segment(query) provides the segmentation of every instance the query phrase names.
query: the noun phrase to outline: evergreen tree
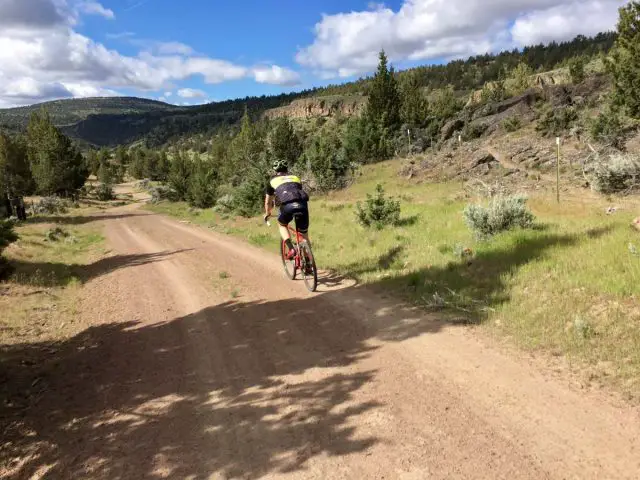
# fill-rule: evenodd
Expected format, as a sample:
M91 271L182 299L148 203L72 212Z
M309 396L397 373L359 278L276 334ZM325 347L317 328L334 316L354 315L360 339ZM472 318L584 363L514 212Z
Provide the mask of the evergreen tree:
M128 168L129 175L136 179L143 179L145 172L145 163L144 154L142 150L137 148L131 152L130 157L130 162Z
M586 62L585 58L582 56L572 58L568 63L568 66L571 78L572 83L576 85L583 82L586 76L585 72Z
M370 122L379 124L384 129L396 129L400 124L400 113L401 101L393 67L389 68L387 58L385 52L381 51L379 55L379 62L377 71L371 82L368 93L368 101L365 115Z
M228 153L229 161L225 166L224 177L230 180L234 185L238 185L244 177L244 172L253 165L257 165L260 161L260 156L264 149L264 142L260 133L255 127L251 120L246 107L245 112L241 121L241 126L240 131L232 141Z
M126 166L130 163L130 158L126 148L122 145L121 145L117 147L115 154L115 162L117 165L121 165Z
M188 200L191 205L198 208L209 208L215 204L218 182L217 173L214 169L212 163L204 159L198 154L193 161L189 183Z
M518 95L522 93L526 90L531 87L531 77L534 73L532 68L526 62L520 62L513 70L508 81L509 88L512 95Z
M401 112L401 118L403 123L409 126L420 127L424 125L427 120L428 114L428 102L422 90L418 72L409 72L402 78L400 89L402 101Z
M276 120L275 125L270 136L270 150L272 157L281 159L286 161L291 168L296 163L301 154L302 149L300 140L294 130L288 117L282 117Z
M27 195L33 193L34 188L34 184L27 157L26 145L23 139L19 137L13 138L0 131L0 201L5 194L20 196Z
M327 131L319 134L313 137L310 144L305 153L307 164L314 178L316 188L321 191L326 191L344 187L351 171L351 164L347 156L346 150L342 148L340 139L334 131Z
M52 123L46 111L42 110L32 114L27 130L28 156L32 173L38 193L46 195L58 194L63 195L69 195L81 188L88 177L88 169L82 156L72 143L70 139L61 133Z
M169 161L165 150L163 150L159 153L157 162L155 176L156 180L162 182L166 182L168 177L169 171L171 166Z
M626 107L629 114L632 118L640 118L640 2L634 0L619 9L619 19L617 27L618 35L611 57L607 63L608 69L612 75L614 86L614 99L616 104Z
M186 154L176 148L174 151L168 178L169 185L175 190L178 200L184 201L188 199L191 172L192 172L191 163Z
M100 167L100 160L97 151L91 147L87 154L86 163L90 174L96 176L98 175L98 171Z

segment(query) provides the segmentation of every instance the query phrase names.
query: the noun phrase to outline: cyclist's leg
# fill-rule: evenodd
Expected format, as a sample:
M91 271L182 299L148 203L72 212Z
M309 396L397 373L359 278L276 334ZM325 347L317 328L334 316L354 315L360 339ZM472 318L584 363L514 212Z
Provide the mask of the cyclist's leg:
M288 224L293 220L293 212L291 208L286 204L280 206L280 212L278 218L279 232L282 239L285 243L289 249L289 255L290 257L293 251L293 246L288 228Z
M297 220L296 218L297 228L299 232L305 240L308 240L308 233L310 220L309 215L308 207L306 202L296 209Z

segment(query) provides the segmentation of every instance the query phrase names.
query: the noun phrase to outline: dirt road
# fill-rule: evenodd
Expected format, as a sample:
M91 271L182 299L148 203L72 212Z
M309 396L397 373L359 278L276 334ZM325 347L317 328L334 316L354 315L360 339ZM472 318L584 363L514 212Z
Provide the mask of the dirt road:
M468 330L449 326L393 300L379 298L362 288L325 275L317 294L308 294L302 284L285 280L277 258L229 238L138 210L126 208L109 212L102 220L113 255L88 269L87 298L80 310L95 325L59 348L59 360L46 379L48 388L35 406L25 412L21 437L13 433L4 451L22 456L7 478L131 479L154 478L197 479L219 478L416 479L640 479L640 415L629 407L617 406L596 394L585 394L481 343Z

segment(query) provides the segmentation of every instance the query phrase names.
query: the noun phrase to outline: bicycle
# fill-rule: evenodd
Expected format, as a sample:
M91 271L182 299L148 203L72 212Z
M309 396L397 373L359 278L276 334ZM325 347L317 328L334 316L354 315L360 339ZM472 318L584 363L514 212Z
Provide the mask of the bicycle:
M286 275L291 280L295 280L297 276L298 271L302 272L304 282L307 289L311 292L315 292L318 283L317 272L317 268L311 246L308 240L305 239L299 231L297 225L297 221L301 214L294 214L294 221L296 224L295 230L289 225L287 226L296 253L292 259L287 259L288 249L284 241L281 240L280 247L281 258ZM268 219L265 219L265 223L270 226Z

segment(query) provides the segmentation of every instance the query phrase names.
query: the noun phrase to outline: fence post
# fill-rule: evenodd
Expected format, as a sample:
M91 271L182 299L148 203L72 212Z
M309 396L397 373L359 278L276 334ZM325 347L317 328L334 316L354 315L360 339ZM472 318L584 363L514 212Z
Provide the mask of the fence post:
M556 137L557 153L557 183L556 188L557 198L557 202L560 203L560 193L559 189L560 175L560 137Z

